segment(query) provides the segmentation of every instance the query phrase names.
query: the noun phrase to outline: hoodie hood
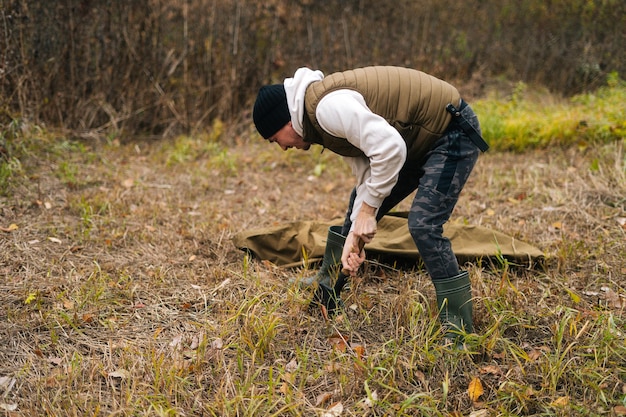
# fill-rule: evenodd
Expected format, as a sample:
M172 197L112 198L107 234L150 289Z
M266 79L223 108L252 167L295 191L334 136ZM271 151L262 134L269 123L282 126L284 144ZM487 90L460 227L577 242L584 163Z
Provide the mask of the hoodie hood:
M297 133L302 136L303 134L303 128L302 123L305 111L304 106L304 98L306 89L310 83L322 80L324 78L324 74L318 70L313 70L303 67L297 70L292 78L286 78L284 82L284 86L286 94L289 111L291 118L292 126Z

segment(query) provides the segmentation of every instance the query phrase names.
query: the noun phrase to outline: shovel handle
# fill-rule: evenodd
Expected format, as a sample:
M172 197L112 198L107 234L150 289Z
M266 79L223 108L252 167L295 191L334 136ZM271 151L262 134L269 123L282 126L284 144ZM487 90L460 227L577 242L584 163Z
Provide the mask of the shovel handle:
M364 247L365 243L361 238L358 238L353 247L351 252L354 253L360 254ZM346 268L342 268L341 272L345 275L350 275L350 271Z

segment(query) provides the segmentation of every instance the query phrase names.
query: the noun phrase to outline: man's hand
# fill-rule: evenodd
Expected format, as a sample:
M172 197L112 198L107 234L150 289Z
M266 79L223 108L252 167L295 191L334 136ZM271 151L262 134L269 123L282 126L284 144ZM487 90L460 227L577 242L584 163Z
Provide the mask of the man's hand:
M356 237L354 233L350 232L347 237L344 246L341 259L343 268L342 271L345 275L355 276L360 266L365 260L365 252L363 249L364 242Z
M365 253L363 249L363 245L372 241L377 231L376 214L376 208L370 206L365 203L363 203L359 212L355 220L353 231L347 235L341 258L344 270L352 276L355 276L360 266L365 261Z

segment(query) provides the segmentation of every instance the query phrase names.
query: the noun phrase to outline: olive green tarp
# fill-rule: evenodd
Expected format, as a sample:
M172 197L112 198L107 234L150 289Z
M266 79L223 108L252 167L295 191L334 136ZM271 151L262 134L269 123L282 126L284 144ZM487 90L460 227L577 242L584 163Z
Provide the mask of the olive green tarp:
M233 237L233 242L236 247L251 254L258 259L268 261L280 267L295 267L309 265L319 261L323 257L329 226L343 224L343 218L329 221L298 221L275 226L240 232ZM506 259L517 264L533 266L544 258L543 252L534 246L497 231L481 226L449 223L444 226L444 235L450 239L453 250L460 262L470 262L487 258L494 258ZM418 261L420 257L407 227L406 213L395 213L384 217L379 221L376 238L365 247L368 257L379 255L383 259L397 259L403 261Z

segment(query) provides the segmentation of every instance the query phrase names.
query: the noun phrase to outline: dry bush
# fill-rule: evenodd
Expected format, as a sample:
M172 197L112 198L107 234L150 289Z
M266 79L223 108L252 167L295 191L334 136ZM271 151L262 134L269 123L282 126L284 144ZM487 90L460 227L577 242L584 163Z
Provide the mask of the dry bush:
M431 0L386 2L330 0L322 4L308 0L295 1L137 0L118 2L64 0L52 2L5 0L0 5L0 31L5 35L0 52L0 123L5 124L16 117L69 129L80 134L152 134L165 135L202 130L217 118L232 121L248 119L251 99L261 84L281 81L300 66L318 67L326 72L373 64L389 64L415 67L459 83L466 95L480 94L483 85L498 76L542 85L569 95L604 83L607 71L625 72L622 49L626 3L619 1L471 1L452 3Z

